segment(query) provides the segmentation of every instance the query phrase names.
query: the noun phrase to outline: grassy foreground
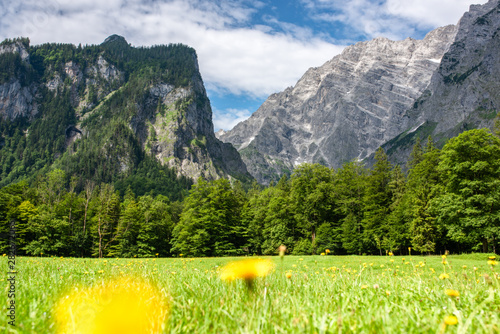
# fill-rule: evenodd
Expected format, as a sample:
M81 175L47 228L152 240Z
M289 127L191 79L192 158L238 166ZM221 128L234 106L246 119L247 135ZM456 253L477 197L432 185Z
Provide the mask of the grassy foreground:
M157 259L89 259L67 258L16 258L16 328L7 324L7 277L4 273L0 279L4 288L0 297L2 304L2 318L0 322L0 333L56 333L53 310L58 300L65 297L76 286L94 286L112 278L127 276L140 277L157 286L168 302L169 315L164 325L164 333L427 333L500 333L500 293L499 266L488 262L488 255L482 254L448 256L444 261L441 257L359 256L285 256L283 260L278 257L269 258L276 264L274 270L266 277L256 279L253 290L249 292L245 283L240 280L229 284L219 279L218 270L235 258ZM2 257L2 272L7 271L7 258Z

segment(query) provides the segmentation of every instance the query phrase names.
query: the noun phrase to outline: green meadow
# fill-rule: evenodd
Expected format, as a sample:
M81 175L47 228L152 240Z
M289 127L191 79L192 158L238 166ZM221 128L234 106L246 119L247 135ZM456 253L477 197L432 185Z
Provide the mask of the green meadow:
M446 260L438 256L306 256L264 257L274 262L274 268L267 276L257 278L250 291L244 281L225 282L220 279L219 270L227 263L242 258L194 258L104 259L17 257L16 262L16 327L8 325L6 315L0 323L0 333L57 333L53 310L57 302L77 287L90 287L118 277L139 277L156 286L167 302L169 313L164 324L164 333L500 333L500 287L499 266L485 254L447 256ZM2 276L2 315L7 314L7 275ZM7 268L7 257L2 257L2 268Z

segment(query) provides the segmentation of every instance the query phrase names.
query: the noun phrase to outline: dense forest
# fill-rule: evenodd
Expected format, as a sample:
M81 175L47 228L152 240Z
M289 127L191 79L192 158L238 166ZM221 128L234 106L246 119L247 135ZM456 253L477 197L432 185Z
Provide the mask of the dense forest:
M368 169L360 162L349 162L336 170L317 164L301 164L292 174L265 188L255 183L247 191L239 181L223 179L208 182L200 178L183 200L173 201L160 193L134 194L132 184L119 183L122 193L112 183L86 181L81 191L76 191L79 177L66 175L62 169L52 169L32 182L23 181L3 187L0 191L0 215L1 233L8 233L10 221L16 221L18 254L40 256L131 257L178 256L227 256L231 255L276 254L279 246L285 244L290 254L319 254L329 248L330 254L403 254L414 253L431 254L449 252L499 252L500 219L500 126L498 120L495 134L486 129L471 130L449 140L442 149L436 148L430 137L424 145L417 141L406 166L391 166L383 149L376 151L374 167ZM8 240L1 240L1 252L7 252Z

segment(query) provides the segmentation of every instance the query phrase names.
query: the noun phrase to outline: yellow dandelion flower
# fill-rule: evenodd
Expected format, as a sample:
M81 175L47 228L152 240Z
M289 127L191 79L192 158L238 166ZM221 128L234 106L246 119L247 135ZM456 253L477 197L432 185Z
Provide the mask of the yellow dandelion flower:
M104 270L99 270L98 273L102 274L103 272L104 274Z
M274 266L272 262L268 260L260 259L246 259L244 260L236 261L228 263L227 265L223 267L220 273L220 279L227 281L232 281L236 279L243 279L248 282L258 277L262 277L268 274L272 270Z
M487 261L488 265L494 266L497 265L497 261L491 260L489 260Z
M388 296L392 293L390 291L386 290L386 295Z
M7 256L5 255L7 254L3 254L3 257Z
M326 254L329 254L330 252L329 248L328 250L327 248L325 251Z
M289 273L286 273L285 277L286 275L286 278L290 279L292 277L292 273L288 272Z
M488 259L491 260L495 260L496 258L496 256L489 256Z
M393 256L393 253L391 252L388 253L389 256Z
M450 297L459 297L460 294L459 291L451 289L446 289L444 293Z
M325 256L325 253L322 253L319 255L324 256Z
M441 259L446 259L447 256L445 255L440 256L443 258Z
M468 267L465 265L463 265L462 268L465 269Z
M458 322L458 320L456 316L452 315L449 315L445 317L444 321L446 325L456 325Z
M444 279L448 279L449 277L449 275L445 273L441 274L440 273L439 279L444 280Z
M362 284L361 289L366 289L369 287L367 285L363 285Z
M57 333L101 334L108 333L160 333L168 311L166 303L160 291L146 283L124 278L88 288L76 290L60 299L54 310L54 316L57 327Z

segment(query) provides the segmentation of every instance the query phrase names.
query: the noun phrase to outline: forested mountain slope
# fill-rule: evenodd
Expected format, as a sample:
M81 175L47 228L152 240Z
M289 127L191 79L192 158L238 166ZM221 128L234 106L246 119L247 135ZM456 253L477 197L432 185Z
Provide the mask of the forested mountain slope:
M28 39L5 40L0 46L0 187L25 178L33 179L41 172L46 172L52 168L61 168L69 177L78 176L77 188L82 189L85 180L115 184L122 192L130 184L137 195L152 190L175 198L200 176L210 180L225 177L234 177L245 181L251 178L236 151L231 145L220 142L214 137L211 109L198 68L196 52L185 45L163 45L146 48L131 47L123 37L112 35L101 45L77 46L66 44L48 44L31 46Z

